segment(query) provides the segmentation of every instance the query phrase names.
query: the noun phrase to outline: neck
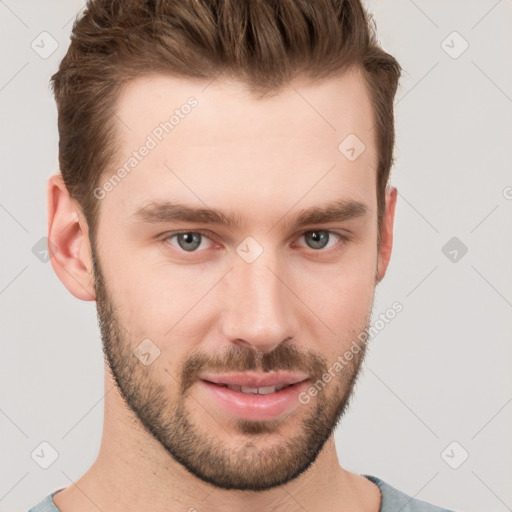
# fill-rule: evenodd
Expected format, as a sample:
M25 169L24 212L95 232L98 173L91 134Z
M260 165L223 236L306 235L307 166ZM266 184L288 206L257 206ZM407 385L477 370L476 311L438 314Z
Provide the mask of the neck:
M339 464L333 436L329 438L315 461L309 469L287 484L265 491L242 491L219 489L195 477L169 455L162 447L143 427L136 416L125 404L107 371L103 435L99 453L96 460L89 470L73 485L56 494L54 500L58 508L63 511L89 512L120 510L127 512L146 510L161 512L172 510L203 510L228 512L242 510L249 512L277 510L284 512L311 510L339 511L348 509L363 512L378 512L380 505L380 492L375 485L363 477L344 470Z

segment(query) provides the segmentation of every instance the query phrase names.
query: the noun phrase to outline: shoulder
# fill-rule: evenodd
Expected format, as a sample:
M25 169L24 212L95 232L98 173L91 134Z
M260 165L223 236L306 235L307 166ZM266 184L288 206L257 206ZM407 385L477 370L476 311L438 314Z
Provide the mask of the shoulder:
M58 489L47 496L41 501L37 504L32 507L28 512L60 512L60 511L55 504L53 500L53 496L62 489Z
M402 512L452 512L454 511L439 507L424 501L416 499L397 489L380 479L374 476L368 475L362 475L377 485L381 492L382 498L381 507L379 512L395 512L399 510Z

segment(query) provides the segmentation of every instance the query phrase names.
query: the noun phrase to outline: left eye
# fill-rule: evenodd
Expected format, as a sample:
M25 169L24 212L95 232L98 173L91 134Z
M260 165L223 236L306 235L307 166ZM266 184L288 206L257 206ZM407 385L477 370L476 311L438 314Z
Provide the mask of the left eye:
M203 233L197 232L180 232L169 236L165 239L170 241L175 238L177 242L179 248L185 251L190 252L194 252L202 246L205 239L210 240Z
M340 240L342 236L335 232L330 231L326 230L311 230L313 231L308 231L302 234L305 240L309 247L316 250L328 248L332 247L336 241ZM328 245L334 236L334 243L328 246Z

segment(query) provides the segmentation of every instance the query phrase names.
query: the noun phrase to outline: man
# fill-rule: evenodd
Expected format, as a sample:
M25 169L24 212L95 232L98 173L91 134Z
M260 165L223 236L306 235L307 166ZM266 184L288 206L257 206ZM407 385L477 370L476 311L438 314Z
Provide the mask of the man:
M339 466L333 433L346 408L364 358L375 287L384 278L392 250L396 189L387 185L394 145L393 100L400 73L399 63L378 47L359 1L181 0L153 2L139 0L91 1L74 27L70 48L52 80L59 112L61 174L50 177L48 188L48 226L53 269L75 298L96 301L106 362L104 431L99 454L93 465L75 484L52 493L31 511L248 511L348 510L357 512L442 511L438 507L413 499L377 477L352 473Z

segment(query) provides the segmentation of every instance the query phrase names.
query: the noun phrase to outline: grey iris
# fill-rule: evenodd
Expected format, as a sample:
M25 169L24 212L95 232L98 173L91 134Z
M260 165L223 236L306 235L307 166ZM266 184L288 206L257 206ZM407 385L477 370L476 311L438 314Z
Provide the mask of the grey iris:
M199 247L201 243L201 233L195 233L189 232L187 233L183 233L177 234L178 242L181 248L186 251L193 251Z
M317 249L321 249L326 246L329 240L329 233L325 231L311 231L304 234L306 241L311 248Z

